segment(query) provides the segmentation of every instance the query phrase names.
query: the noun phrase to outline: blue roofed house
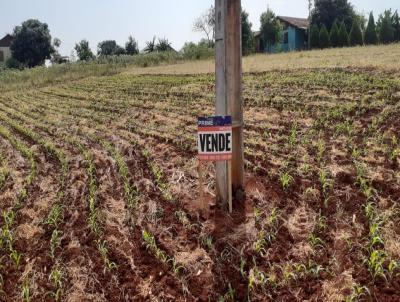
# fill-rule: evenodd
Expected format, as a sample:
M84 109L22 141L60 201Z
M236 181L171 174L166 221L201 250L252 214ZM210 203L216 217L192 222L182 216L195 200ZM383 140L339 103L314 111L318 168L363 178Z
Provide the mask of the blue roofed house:
M308 39L308 32L309 20L305 18L298 18L282 16L277 16L277 19L281 22L283 29L281 42L275 45L267 45L263 40L260 32L255 33L256 46L257 52L271 52L288 51L303 50L307 49Z

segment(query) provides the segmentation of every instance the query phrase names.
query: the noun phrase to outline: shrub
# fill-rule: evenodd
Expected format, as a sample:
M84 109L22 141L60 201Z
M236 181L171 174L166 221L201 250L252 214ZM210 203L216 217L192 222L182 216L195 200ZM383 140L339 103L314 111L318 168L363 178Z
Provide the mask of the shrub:
M194 42L185 43L181 51L182 54L185 60L194 60L205 59L210 58L214 56L214 48L210 46L208 42L206 41L202 41L197 44L193 43Z
M319 35L319 45L321 49L327 48L331 46L331 44L329 34L327 29L325 25L322 25Z
M331 46L334 47L338 47L339 45L339 28L337 22L338 21L335 21L332 26L330 33L330 38Z
M7 68L12 69L16 69L23 70L24 68L24 64L15 59L16 58L10 57L6 62L5 64Z
M341 47L345 47L349 45L349 37L347 32L346 25L342 22L340 27L339 32L338 46Z
M314 24L311 29L310 44L310 48L313 49L318 48L319 46L319 34L320 34L318 26Z
M363 45L363 35L359 23L355 20L353 23L351 31L350 30L349 41L351 46Z
M369 18L368 24L365 33L365 38L364 36L365 44L368 45L373 45L378 44L378 37L375 23L373 14L371 11Z

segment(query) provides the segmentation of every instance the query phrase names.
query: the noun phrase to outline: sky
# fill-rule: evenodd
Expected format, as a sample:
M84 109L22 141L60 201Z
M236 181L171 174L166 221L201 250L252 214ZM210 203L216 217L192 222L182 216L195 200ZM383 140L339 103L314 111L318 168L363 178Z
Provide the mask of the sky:
M11 33L14 27L31 18L37 19L48 24L52 37L61 39L62 43L60 50L62 55L70 56L76 42L84 39L88 40L93 51L97 51L97 44L101 41L110 39L116 40L119 45L124 46L129 34L138 40L140 49L145 48L145 42L150 40L155 36L168 39L174 48L179 50L186 41L199 41L203 36L198 33L194 33L192 29L194 20L213 4L215 0L67 0L1 0L0 21L0 38L7 33ZM248 13L253 26L253 30L258 30L260 25L259 20L260 15L269 7L278 15L297 17L308 17L308 0L242 0L242 6ZM357 11L367 14L371 11L376 15L386 9L400 10L400 0L351 0Z

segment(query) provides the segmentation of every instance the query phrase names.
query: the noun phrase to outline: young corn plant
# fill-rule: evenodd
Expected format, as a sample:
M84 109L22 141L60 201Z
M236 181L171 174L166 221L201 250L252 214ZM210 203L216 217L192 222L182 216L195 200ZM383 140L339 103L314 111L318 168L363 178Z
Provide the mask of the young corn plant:
M97 248L103 260L105 266L104 269L104 274L106 271L110 271L117 268L117 267L116 263L115 263L109 259L108 252L109 254L106 241L98 240L96 241L97 247Z
M369 296L371 296L371 294L367 286L358 286L358 285L354 287L351 294L345 298L345 302L357 302Z
M6 161L0 151L0 191L4 185L9 177L10 173L9 168L8 170Z
M321 190L323 194L324 198L324 204L326 208L328 206L329 196L330 195L332 190L333 190L334 182L332 178L330 177L330 173L325 170L321 169L319 174L319 178L321 186Z
M272 244L276 239L279 229L280 213L277 208L273 208L265 219L258 219L259 221L258 223L261 229L257 235L257 240L253 243L253 247L257 254L259 254L262 256L266 254L268 246Z
M101 139L100 142L103 146L111 155L115 160L117 164L119 172L123 182L125 199L128 207L133 213L136 209L139 201L139 195L138 188L130 183L129 168L126 163L123 157L114 146L110 143Z
M288 173L290 172L282 172L279 179L282 187L284 191L287 191L293 183L294 182L294 178Z
M159 167L152 157L150 151L146 150L142 151L143 156L147 159L147 164L149 167L155 180L156 185L163 194L164 198L169 201L172 201L172 196L170 191L168 182L165 181L165 177L161 167Z
M62 232L57 229L54 229L52 233L52 235L50 241L50 255L53 260L55 258L55 254L57 249L60 245L60 239Z
M177 211L176 210L175 215L176 219L188 230L192 230L193 226L188 217L187 213L181 210Z
M364 261L367 265L373 279L376 280L376 278L380 277L386 280L387 280L387 277L386 277L384 265L387 259L387 256L384 250L383 250L377 249L379 250L372 250L368 258Z
M175 259L171 257L164 251L158 247L154 236L149 232L145 230L143 230L142 234L142 238L144 242L146 249L150 251L156 258L166 266L170 266L173 272L176 276L179 276L181 272L185 271L185 270L184 266L180 265Z
M49 280L53 286L54 291L53 289L52 295L55 301L61 301L62 295L62 290L63 286L62 281L63 277L63 273L60 267L53 267L52 271L51 271L49 276Z
M22 286L22 294L21 292L22 300L25 302L30 302L31 300L30 286L30 282L29 279L25 279Z

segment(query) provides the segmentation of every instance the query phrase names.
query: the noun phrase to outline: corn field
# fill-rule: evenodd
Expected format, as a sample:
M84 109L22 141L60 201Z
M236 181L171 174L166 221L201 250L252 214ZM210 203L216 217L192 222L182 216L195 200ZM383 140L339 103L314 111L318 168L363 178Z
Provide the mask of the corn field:
M215 80L213 75L150 75L118 74L78 79L44 86L8 90L0 94L0 301L400 301L400 73L373 69L337 68L248 73L244 74L246 201L235 205L231 216L223 206L214 202L214 166L207 165L203 184L209 209L204 213L199 212L196 136L196 117L213 114Z

